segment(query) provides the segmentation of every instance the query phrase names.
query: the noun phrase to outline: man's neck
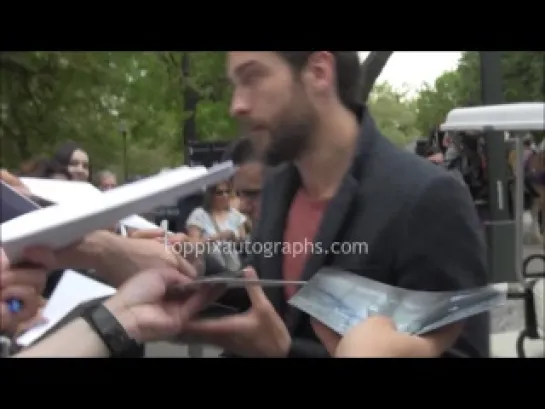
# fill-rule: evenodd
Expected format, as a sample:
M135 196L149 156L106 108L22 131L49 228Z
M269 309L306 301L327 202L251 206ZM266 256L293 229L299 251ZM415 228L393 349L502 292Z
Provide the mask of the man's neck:
M329 115L321 115L317 132L312 136L313 146L296 164L302 179L302 185L309 195L318 199L330 199L335 195L342 180L351 165L359 132L359 124L355 115L342 107L338 106L330 111Z

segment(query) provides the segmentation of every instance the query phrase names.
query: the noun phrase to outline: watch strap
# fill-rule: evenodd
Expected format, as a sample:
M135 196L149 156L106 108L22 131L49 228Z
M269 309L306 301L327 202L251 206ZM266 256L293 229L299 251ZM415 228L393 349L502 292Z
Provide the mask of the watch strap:
M82 317L101 339L110 353L110 357L117 357L130 356L130 351L140 349L140 345L135 340L131 338L116 318L102 303L85 311Z

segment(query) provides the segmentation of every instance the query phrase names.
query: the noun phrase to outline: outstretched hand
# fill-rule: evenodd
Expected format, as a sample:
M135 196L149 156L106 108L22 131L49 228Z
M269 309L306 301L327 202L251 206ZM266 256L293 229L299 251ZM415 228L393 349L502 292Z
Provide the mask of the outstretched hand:
M151 239L165 244L171 253L178 257L182 257L190 263L197 270L197 274L200 275L204 274L205 264L204 259L202 254L198 254L197 250L198 246L195 245L188 236L182 233L166 233L161 227L156 229L133 230L129 235L130 238L141 239Z
M246 312L219 318L213 318L196 320L189 323L184 327L180 340L215 345L238 355L248 357L286 357L289 353L291 342L291 337L284 323L267 297L259 284L246 284L246 289L251 302L251 308ZM245 277L249 279L257 278L256 272L249 267L245 272Z
M394 324L389 318L381 316L374 316L360 323L346 333L344 337L338 334L315 319L311 319L311 324L317 336L332 357L386 357L386 351L382 350L384 337L389 338L393 335L398 333Z
M37 317L39 310L43 305L43 300L41 296L46 284L48 267L53 261L53 256L51 252L34 249L26 251L24 255L24 259L25 263L18 263L20 265L12 266L4 250L0 247L0 330L11 335L16 335L29 321ZM20 308L15 310L9 306L14 300L19 302Z
M368 358L437 357L449 345L450 331L446 331L446 333L438 332L439 337L447 339L440 343L441 347L435 342L425 338L397 331L396 325L390 318L383 316L373 316L361 322L351 329L342 337L321 323L316 320L312 319L311 324L318 338L332 356L340 358Z
M182 331L192 316L205 308L224 292L223 287L209 286L197 292L187 294L187 296L167 297L167 290L187 284L191 279L173 269L155 269L143 272L132 278L120 288L115 296L108 300L104 304L133 338L141 342L169 339Z
M24 185L20 179L16 176L4 169L0 169L0 179L19 193L25 196L30 197L31 193L29 189Z

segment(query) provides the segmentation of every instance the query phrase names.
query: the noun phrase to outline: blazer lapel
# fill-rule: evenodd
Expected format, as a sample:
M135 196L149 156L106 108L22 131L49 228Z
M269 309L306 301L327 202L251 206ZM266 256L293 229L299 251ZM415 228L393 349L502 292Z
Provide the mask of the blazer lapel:
M301 280L310 280L325 263L328 256L327 252L336 240L343 240L340 234L346 223L350 223L351 211L352 206L364 206L363 202L356 202L363 199L358 198L359 185L362 181L364 172L370 160L379 137L378 131L371 116L366 113L363 118L361 130L356 147L352 165L342 181L337 193L330 202L324 215L314 242L320 243L324 251L309 256L302 275ZM295 330L304 314L298 309L290 308L286 316L286 321L289 331Z

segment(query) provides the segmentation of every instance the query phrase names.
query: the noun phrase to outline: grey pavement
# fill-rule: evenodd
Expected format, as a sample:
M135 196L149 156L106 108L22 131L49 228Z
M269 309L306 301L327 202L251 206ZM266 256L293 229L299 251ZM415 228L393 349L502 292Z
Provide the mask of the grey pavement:
M524 325L524 310L522 302L517 300L510 300L504 307L494 310L491 314L491 328L493 334L512 333L520 331ZM167 357L184 358L188 358L188 346L176 345L164 342L159 342L146 345L146 357L153 358L163 358ZM217 358L220 352L217 348L207 346L203 348L203 357L210 358ZM531 254L542 253L545 251L538 246L525 246L524 251L524 258ZM536 263L529 270L535 272L542 271L545 267Z

